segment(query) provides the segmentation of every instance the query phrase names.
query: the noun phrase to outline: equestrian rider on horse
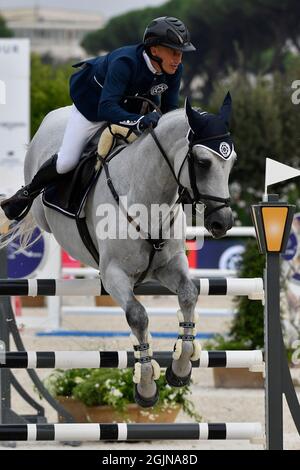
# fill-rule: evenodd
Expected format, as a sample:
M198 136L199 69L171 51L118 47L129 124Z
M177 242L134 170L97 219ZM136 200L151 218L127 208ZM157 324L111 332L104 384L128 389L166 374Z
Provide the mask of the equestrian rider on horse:
M64 174L75 168L87 143L100 127L100 122L105 121L132 129L135 133L140 134L150 126L155 127L160 117L159 113L155 111L145 114L141 108L141 102L134 100L134 104L124 97L136 95L151 98L161 109L162 113L166 113L177 108L182 70L182 53L188 51L194 51L195 47L191 44L189 31L181 21L173 17L160 17L152 21L146 28L142 43L117 49L106 55L87 60L74 64L81 69L72 75L70 81L70 93L73 103L61 146L58 152L45 162L40 168L30 183L18 191L12 197L1 202L1 207L9 220L19 220L26 214L34 199L47 185L56 181Z

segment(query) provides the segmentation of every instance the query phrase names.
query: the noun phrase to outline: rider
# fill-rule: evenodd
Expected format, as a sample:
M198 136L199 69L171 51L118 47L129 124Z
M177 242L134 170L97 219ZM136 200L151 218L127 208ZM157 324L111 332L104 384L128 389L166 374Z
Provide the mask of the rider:
M195 47L191 44L189 31L183 23L177 18L165 16L154 19L146 28L142 43L117 49L106 55L86 60L73 66L82 68L71 76L70 83L70 93L73 103L61 146L58 152L45 162L40 168L31 182L10 198L2 201L1 206L8 219L13 220L20 220L27 212L36 196L43 190L46 185L56 181L64 174L72 170L76 165L87 142L99 128L99 123L105 121L126 127L139 134L149 127L157 125L160 115L155 111L145 114L141 108L141 102L135 101L135 105L124 97L136 95L150 97L153 102L160 103L162 114L177 108L180 83L182 72L182 53L186 51L194 51Z

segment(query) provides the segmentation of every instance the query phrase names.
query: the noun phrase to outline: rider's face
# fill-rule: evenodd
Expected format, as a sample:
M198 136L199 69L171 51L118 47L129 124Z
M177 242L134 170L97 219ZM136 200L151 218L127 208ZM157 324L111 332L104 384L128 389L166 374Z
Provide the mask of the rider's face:
M182 60L182 52L162 45L161 45L151 47L151 52L153 56L156 56L162 59L162 67L165 72L169 74L174 74ZM153 65L157 71L161 71L159 65L154 61L152 61Z

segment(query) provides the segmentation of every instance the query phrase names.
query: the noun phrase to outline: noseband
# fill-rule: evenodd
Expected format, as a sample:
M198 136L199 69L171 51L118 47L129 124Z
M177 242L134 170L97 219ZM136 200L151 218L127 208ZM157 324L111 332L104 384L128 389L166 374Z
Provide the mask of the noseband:
M196 183L196 176L195 159L193 153L193 147L198 144L211 140L227 137L229 133L214 136L204 139L190 142L187 153L182 163L177 177L167 155L158 140L153 128L150 128L150 133L169 167L179 187L180 199L184 196L187 197L194 206L201 201L205 206L205 201L209 201L220 202L221 204L211 209L205 213L205 217L207 218L213 213L229 206L230 198L223 198L216 196L200 193ZM188 162L190 184L193 194L193 198L190 194L187 188L180 183L180 177L186 161Z

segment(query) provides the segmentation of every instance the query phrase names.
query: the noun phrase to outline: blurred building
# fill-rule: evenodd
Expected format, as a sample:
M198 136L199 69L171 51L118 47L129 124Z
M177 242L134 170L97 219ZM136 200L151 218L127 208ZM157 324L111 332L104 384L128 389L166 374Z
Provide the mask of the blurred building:
M31 50L40 54L50 54L54 59L63 60L70 58L82 58L86 55L84 51L80 46L80 43L86 34L102 27L104 22L103 16L98 13L91 13L58 9L45 9L37 7L33 8L22 8L1 10L1 14L4 18L8 26L18 38L30 38Z

